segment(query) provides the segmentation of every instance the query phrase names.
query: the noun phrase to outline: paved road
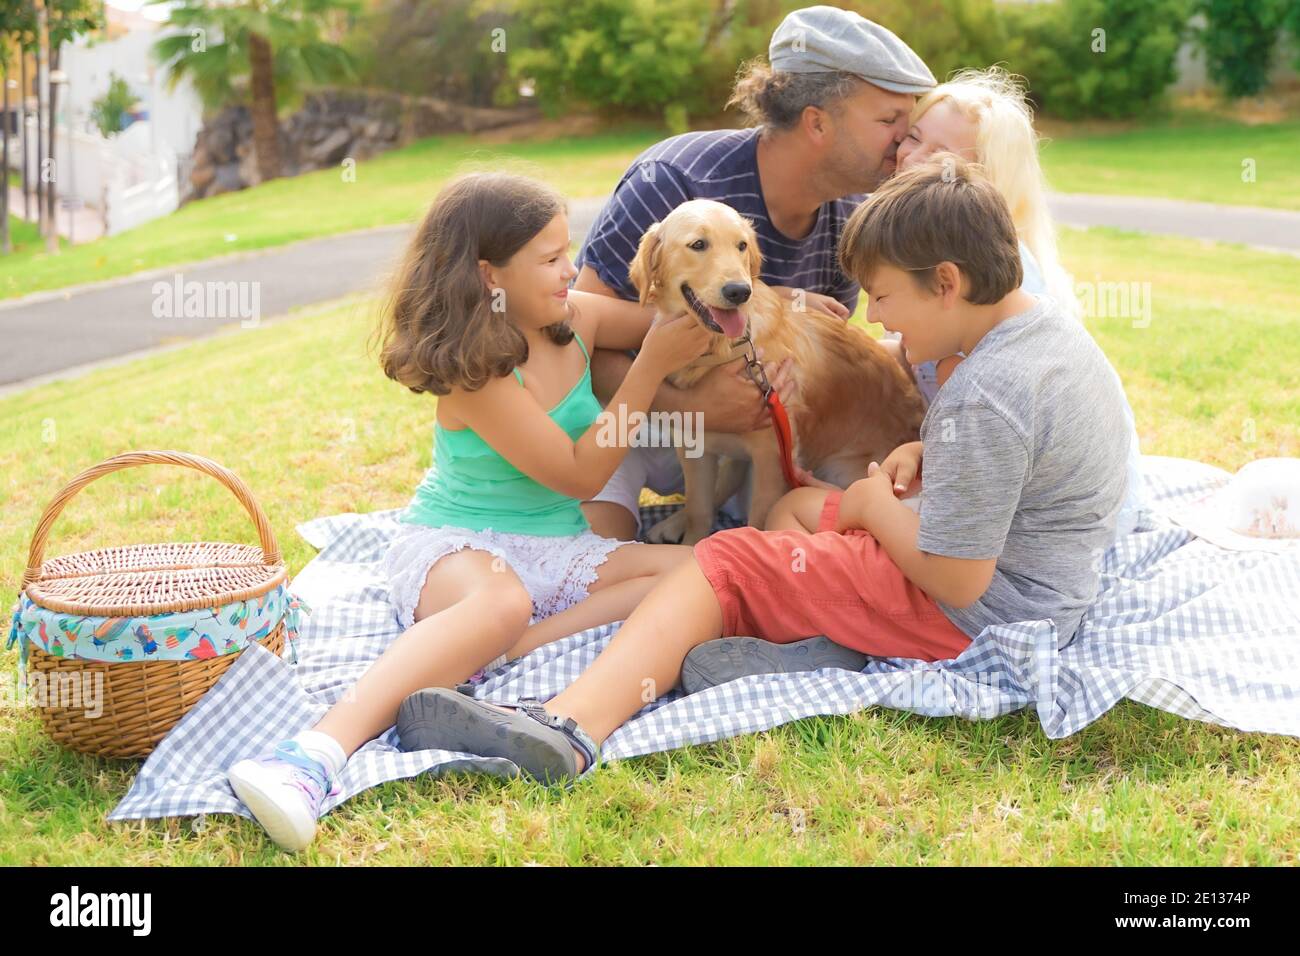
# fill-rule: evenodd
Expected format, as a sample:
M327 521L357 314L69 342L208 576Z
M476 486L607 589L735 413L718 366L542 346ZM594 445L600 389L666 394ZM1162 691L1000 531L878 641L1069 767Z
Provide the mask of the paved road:
M1074 226L1110 226L1142 232L1157 233L1245 244L1263 249L1300 255L1300 212L1153 198L1058 193L1051 196L1049 203L1056 222Z
M178 275L182 283L243 283L244 304L252 305L255 288L259 315L265 319L298 307L382 287L384 276L393 268L412 226L397 226L301 242L290 246L167 269L77 288L44 293L0 303L0 387L13 388L20 383L186 339L197 338L238 323L249 313L228 307L218 318L184 318L184 309L168 307L158 288L175 288ZM1062 223L1085 226L1100 225L1250 244L1300 255L1300 213L1139 198L1067 195L1052 197L1053 213ZM579 243L601 206L601 198L570 202L571 236Z
M185 317L183 304L176 308L155 293L156 285L174 290L178 275L184 283L251 283L243 287L243 305L256 305L259 317L268 318L298 306L340 297L371 285L377 287L383 270L391 264L410 227L397 227L303 242L263 252L161 270L77 289L38 294L13 303L0 303L0 340L6 344L0 354L0 386L184 339L201 337L246 319L253 311L236 308L233 296L227 308L213 308L211 318Z

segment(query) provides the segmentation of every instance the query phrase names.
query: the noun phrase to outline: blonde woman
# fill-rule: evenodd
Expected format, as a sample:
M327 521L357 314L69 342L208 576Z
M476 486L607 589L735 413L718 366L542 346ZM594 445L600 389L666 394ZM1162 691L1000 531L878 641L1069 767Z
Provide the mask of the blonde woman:
M1047 187L1038 156L1038 136L1034 128L1032 111L1018 78L997 67L984 70L964 70L919 98L911 114L909 130L896 152L899 171L928 161L937 153L948 152L977 163L1008 204L1018 236L1024 274L1023 290L1052 297L1066 313L1080 319L1081 309L1073 288L1073 280L1060 264L1054 228L1047 204ZM1129 488L1117 526L1117 539L1134 530L1142 504L1142 480L1139 465L1140 454L1133 413L1125 403L1131 446L1128 462ZM961 355L912 366L895 342L884 343L912 375L928 404L962 359Z

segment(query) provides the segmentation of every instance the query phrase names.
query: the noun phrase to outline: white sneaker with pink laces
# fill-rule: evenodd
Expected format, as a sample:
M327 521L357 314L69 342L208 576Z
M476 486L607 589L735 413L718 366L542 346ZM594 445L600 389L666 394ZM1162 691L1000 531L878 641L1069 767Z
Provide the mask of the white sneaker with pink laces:
M327 768L309 755L296 740L284 740L270 754L237 762L227 774L231 787L276 844L292 853L307 848L314 836L323 800L340 792L337 782L331 779Z

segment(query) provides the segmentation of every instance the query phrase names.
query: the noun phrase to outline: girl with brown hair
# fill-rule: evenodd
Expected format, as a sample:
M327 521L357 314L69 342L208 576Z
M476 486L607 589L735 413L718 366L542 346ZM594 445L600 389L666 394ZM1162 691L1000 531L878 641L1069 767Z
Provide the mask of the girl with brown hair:
M273 839L288 850L303 849L314 836L320 809L352 752L394 725L400 702L420 687L452 687L484 668L583 629L624 619L660 576L690 556L690 548L631 543L594 535L579 506L607 482L627 452L627 440L611 440L596 420L602 410L591 390L589 348L640 349L637 359L609 405L611 412L644 413L665 376L703 354L710 334L691 314L655 318L638 304L568 289L576 271L568 258L569 234L563 199L542 183L507 173L478 173L459 178L440 193L409 247L381 327L381 363L386 375L416 391L437 394L434 465L418 487L384 560L396 616L406 629L322 720L258 758L239 761L228 774L232 787Z

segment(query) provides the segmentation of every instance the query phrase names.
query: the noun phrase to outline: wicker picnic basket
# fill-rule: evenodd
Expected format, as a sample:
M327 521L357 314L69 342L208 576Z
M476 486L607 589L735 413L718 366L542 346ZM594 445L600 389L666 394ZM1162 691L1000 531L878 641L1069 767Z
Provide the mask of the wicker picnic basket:
M21 591L40 612L108 619L149 636L146 620L156 628L173 613L209 609L215 621L224 606L246 607L251 598L264 602L269 592L287 595L287 572L268 519L242 479L210 459L175 451L138 451L118 455L80 473L59 492L45 509L32 539ZM148 464L169 464L193 468L220 481L239 500L256 527L261 546L206 542L128 545L81 552L45 560L46 541L53 523L74 496L96 479L119 470ZM85 707L39 704L43 724L53 740L71 749L99 756L124 758L145 757L243 652L214 653L209 641L204 658L133 660L133 648L118 651L125 659L109 661L55 655L32 643L26 648L29 683L33 672L42 673L47 684L103 677L98 713L88 717ZM286 622L282 617L257 643L279 656L284 644Z

